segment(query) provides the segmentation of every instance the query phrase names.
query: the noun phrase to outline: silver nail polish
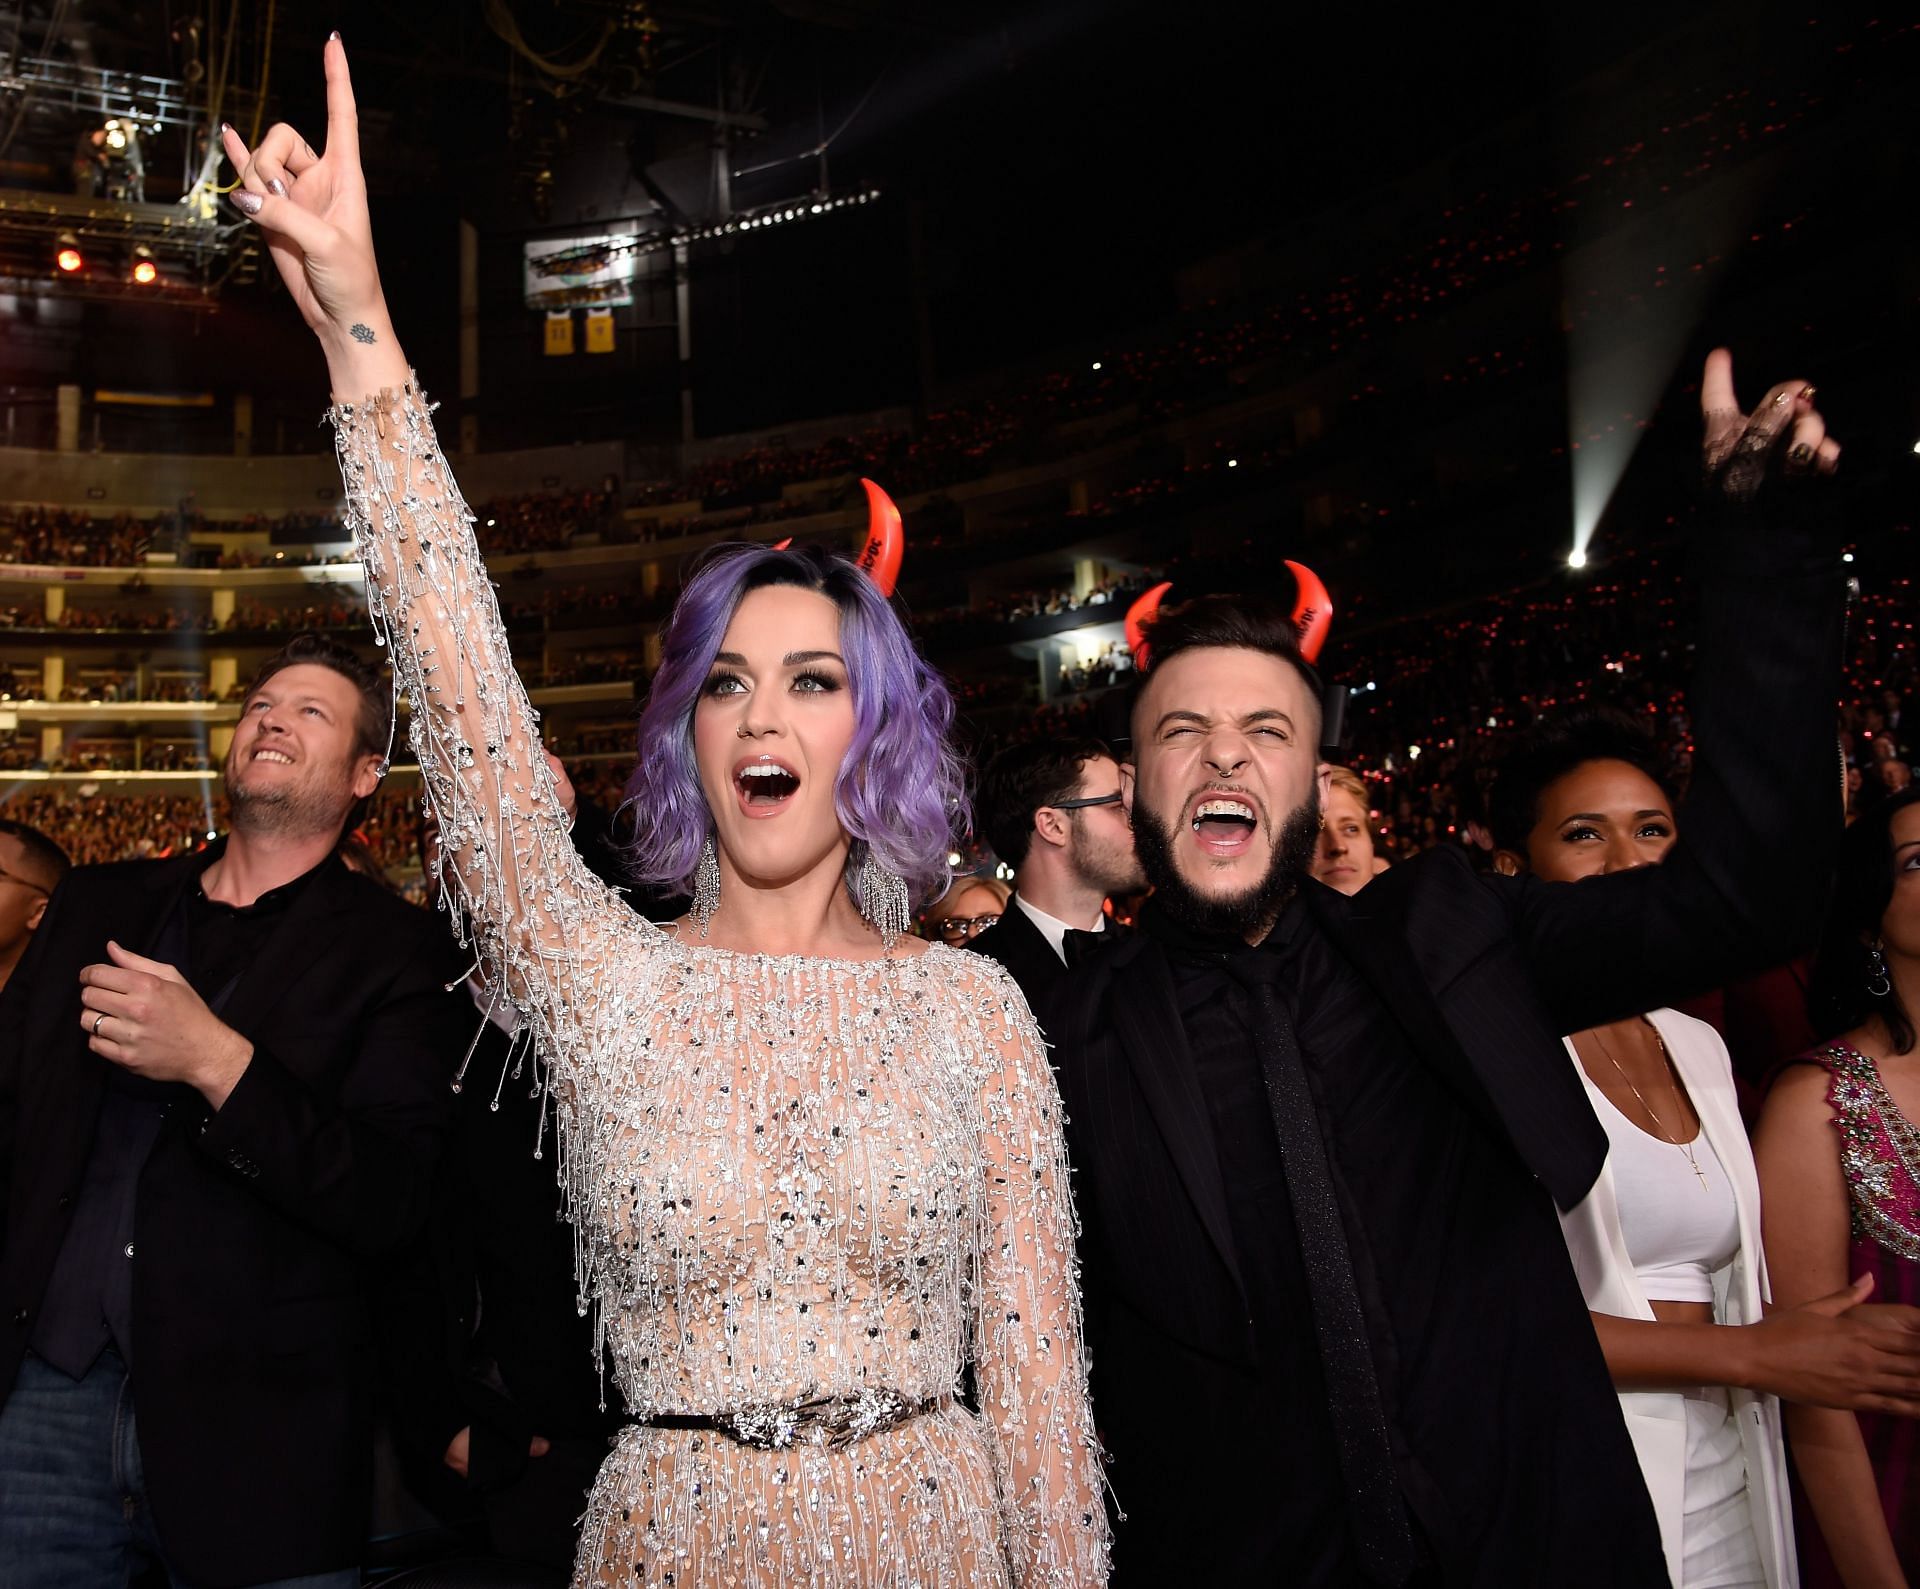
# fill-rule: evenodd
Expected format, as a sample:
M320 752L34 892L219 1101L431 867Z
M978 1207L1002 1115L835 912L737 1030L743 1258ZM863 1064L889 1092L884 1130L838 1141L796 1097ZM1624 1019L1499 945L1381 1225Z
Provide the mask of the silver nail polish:
M230 196L234 204L244 213L251 217L257 217L264 203L263 197L249 190L242 188L234 191Z
M283 180L277 177L269 181L268 186L270 192L284 198L289 196L287 187Z

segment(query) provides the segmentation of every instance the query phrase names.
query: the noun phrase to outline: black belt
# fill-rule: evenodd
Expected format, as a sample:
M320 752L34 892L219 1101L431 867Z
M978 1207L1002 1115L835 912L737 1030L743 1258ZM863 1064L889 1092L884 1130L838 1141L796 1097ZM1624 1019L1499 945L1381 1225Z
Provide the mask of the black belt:
M761 1404L719 1414L657 1414L637 1421L641 1427L664 1430L715 1431L740 1444L763 1450L777 1450L799 1445L813 1445L838 1450L946 1405L952 1398L945 1396L913 1400L890 1389L867 1389L848 1396L814 1398L792 1402Z

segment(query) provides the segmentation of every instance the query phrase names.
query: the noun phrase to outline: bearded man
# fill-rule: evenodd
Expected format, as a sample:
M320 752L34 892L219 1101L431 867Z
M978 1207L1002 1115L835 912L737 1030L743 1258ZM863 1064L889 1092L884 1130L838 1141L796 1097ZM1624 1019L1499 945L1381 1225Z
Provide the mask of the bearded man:
M1110 931L1104 908L1110 897L1138 892L1144 885L1133 838L1122 809L1121 771L1109 748L1096 738L1032 741L1002 750L985 768L976 805L979 823L997 858L1015 869L1015 890L998 921L967 941L965 947L997 960L1009 970L1032 1006L1040 1009L1089 939Z
M212 1589L296 1583L303 1589L355 1586L371 1471L368 1259L408 1240L426 1215L466 1022L441 925L335 857L348 816L378 786L388 741L387 696L374 671L334 641L303 635L262 668L246 698L224 766L232 833L198 854L74 869L57 889L0 1004L0 1563L16 1589L119 1589L143 1569Z
M1055 1043L1081 1212L1090 1362L1117 1505L1115 1583L1133 1585L1645 1585L1668 1579L1655 1518L1555 1215L1584 1198L1607 1144L1567 1060L1560 1034L1649 1009L1788 957L1817 915L1839 814L1832 745L1843 605L1838 546L1811 518L1836 455L1802 382L1775 387L1749 421L1736 410L1726 355L1707 366L1708 463L1716 491L1704 526L1692 797L1667 864L1572 885L1477 875L1454 847L1394 868L1351 899L1310 880L1326 767L1320 763L1321 688L1278 604L1212 596L1171 611L1150 631L1151 664L1134 705L1129 809L1152 896L1138 931L1066 978L1042 1019Z

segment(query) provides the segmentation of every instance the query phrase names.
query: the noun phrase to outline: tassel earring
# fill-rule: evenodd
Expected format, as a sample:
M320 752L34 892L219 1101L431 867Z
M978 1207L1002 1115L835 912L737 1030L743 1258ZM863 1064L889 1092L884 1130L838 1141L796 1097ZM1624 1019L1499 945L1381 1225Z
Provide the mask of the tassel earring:
M705 840L694 872L692 898L689 915L698 925L701 938L707 937L711 919L720 901L721 879L714 840L710 832Z
M855 901L864 919L880 933L885 951L890 953L899 937L907 931L910 924L911 906L905 881L878 860L870 845L863 845L863 853L852 884Z

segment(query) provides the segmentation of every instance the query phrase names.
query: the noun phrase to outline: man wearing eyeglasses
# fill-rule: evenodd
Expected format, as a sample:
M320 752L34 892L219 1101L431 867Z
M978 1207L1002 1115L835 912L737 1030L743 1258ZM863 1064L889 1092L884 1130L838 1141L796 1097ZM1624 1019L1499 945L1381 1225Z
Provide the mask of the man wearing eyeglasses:
M5 987L44 915L50 894L72 866L66 851L39 830L15 821L0 819L0 988Z
M1093 737L1042 741L1010 747L994 758L983 775L978 802L982 832L1000 859L1015 869L1015 892L999 922L970 939L966 946L1005 965L1036 1009L1086 947L1087 937L1107 931L1106 899L1141 889L1145 884L1122 801L1120 768L1107 746Z

